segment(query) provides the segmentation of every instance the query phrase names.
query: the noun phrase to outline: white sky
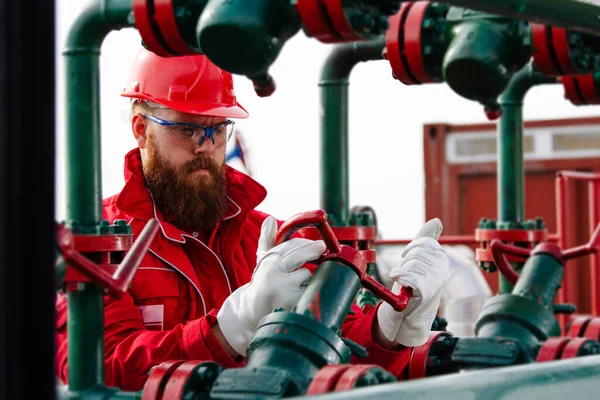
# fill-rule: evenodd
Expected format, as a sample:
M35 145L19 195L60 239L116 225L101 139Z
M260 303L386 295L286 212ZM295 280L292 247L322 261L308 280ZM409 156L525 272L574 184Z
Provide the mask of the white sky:
M487 122L480 105L455 95L446 84L414 86L405 86L392 79L389 65L384 60L356 66L350 78L350 205L369 204L377 211L382 232L386 238L412 237L424 221L424 186L422 128L424 123L472 123ZM277 84L277 91L269 98L260 98L255 95L250 81L243 77L235 77L236 93L240 102L250 113L250 119L236 121L249 149L248 161L254 177L267 188L269 194L259 209L284 219L300 212L319 208L320 188L319 94L317 84L321 67L330 47L306 36L301 31L286 44L271 70ZM102 47L101 68L102 177L104 197L118 193L123 185L123 156L136 145L122 113L127 110L127 100L120 97L131 63L140 43L139 33L134 28L109 33ZM86 2L79 0L57 0L57 134L57 198L56 215L59 220L65 216L64 141L64 89L62 50L68 30ZM543 119L598 115L598 107L576 107L564 99L562 85L535 87L527 96L524 111L525 119Z

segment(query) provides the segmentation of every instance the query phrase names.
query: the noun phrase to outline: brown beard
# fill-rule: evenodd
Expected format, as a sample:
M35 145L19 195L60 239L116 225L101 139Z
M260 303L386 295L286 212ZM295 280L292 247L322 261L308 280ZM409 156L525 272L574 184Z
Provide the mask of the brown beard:
M214 160L202 154L190 161L176 168L169 165L157 149L152 136L148 134L147 143L148 158L143 167L147 185L153 196L156 205L166 218L170 219L177 227L183 230L201 230L206 233L210 233L215 226L223 217L227 209L226 192L225 163L219 166ZM210 175L192 176L191 173L202 168L207 169Z

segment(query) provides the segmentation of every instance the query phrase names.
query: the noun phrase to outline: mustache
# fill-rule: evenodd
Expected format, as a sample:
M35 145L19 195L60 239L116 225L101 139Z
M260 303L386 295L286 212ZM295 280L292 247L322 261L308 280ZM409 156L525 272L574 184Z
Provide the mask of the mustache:
M213 159L203 155L199 155L198 157L188 162L182 166L183 173L191 173L199 169L206 169L213 173L219 169Z

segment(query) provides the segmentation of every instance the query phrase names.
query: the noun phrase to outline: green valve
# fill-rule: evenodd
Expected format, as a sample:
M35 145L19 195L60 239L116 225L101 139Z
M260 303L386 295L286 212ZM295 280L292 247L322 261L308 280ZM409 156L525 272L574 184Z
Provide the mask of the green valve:
M545 223L541 217L537 217L535 221L536 225L536 229L540 230L545 229L546 229Z
M301 21L290 2L274 0L232 1L214 0L209 0L197 24L196 33L199 46L212 62L221 68L232 73L246 76L253 80L265 78L269 67L274 62L286 41L298 32L301 27Z
M128 224L126 220L119 219L114 221L113 226L114 230L114 234L121 235L132 234L132 229L131 225Z
M114 230L112 226L110 224L108 220L102 220L99 225L98 228L98 234L101 235L105 235L114 234Z
M449 22L453 23L452 34L453 38L444 57L443 66L444 79L453 90L462 97L476 101L493 111L501 109L497 99L507 87L514 73L523 67L530 58L530 54L522 39L522 34L525 30L526 22L506 19L494 15L461 8L453 7L448 13L447 18Z
M532 220L527 220L522 223L522 228L526 230L535 230L536 228L536 221Z
M497 224L497 228L501 230L510 230L519 229L519 224L515 221L499 221Z

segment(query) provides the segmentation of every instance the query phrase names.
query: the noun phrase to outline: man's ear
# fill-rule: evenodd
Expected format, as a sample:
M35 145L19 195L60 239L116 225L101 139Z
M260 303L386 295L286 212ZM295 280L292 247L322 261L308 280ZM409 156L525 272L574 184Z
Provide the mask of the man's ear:
M146 131L148 126L147 121L140 113L133 115L131 122L132 132L137 143L140 149L146 149L147 133Z

